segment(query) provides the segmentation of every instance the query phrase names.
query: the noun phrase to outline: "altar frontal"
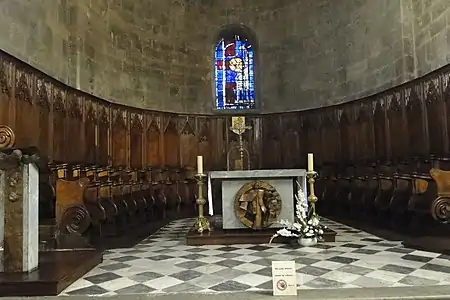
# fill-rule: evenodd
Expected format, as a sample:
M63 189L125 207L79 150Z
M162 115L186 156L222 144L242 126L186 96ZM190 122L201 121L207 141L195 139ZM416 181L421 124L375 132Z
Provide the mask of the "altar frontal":
M296 194L296 181L302 186L302 190L306 192L306 170L300 169L284 169L282 170L250 170L228 171L213 171L209 173L211 180L221 180L222 206L222 223L223 229L231 229L250 228L256 230L268 228L278 228L282 226L278 223L281 220L294 221L294 194ZM210 215L213 215L213 197L210 197L209 202Z

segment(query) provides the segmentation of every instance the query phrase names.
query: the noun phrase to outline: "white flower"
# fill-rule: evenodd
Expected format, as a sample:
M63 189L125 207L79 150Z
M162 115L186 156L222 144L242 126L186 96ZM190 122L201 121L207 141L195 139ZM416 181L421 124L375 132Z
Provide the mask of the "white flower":
M293 236L294 234L290 231L285 228L278 230L277 232L280 236L289 237Z
M301 225L297 223L293 223L292 226L295 230L299 231L303 228L302 227Z
M273 239L279 236L290 237L317 237L320 239L323 234L323 229L328 228L325 226L321 226L319 216L315 214L313 215L307 215L310 213L307 200L303 191L299 183L298 183L298 192L295 196L296 203L295 204L295 216L296 222L291 223L287 220L281 220L277 223L284 227L277 231L272 237L269 242L270 244Z
M318 226L320 222L318 218L316 217L318 216L315 216L308 221L314 226Z

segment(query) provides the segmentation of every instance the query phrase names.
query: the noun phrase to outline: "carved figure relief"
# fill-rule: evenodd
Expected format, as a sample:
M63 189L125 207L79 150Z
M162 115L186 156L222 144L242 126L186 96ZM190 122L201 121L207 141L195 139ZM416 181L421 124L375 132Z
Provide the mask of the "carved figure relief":
M48 89L47 85L49 85L49 84L40 79L37 82L37 104L41 107L45 108L47 111L50 107L50 103L47 89Z
M17 75L16 92L16 98L22 101L28 102L28 103L32 104L29 85L28 84L28 80L29 74L28 76L23 73L22 72L19 76L20 72L19 71Z
M54 96L53 110L58 113L65 114L66 110L65 95L63 91L60 91L56 90Z
M266 182L260 181L253 181L243 185L237 193L235 197L235 213L238 219L246 226L253 229L261 229L270 227L273 223L277 221L281 212L282 204L281 198L279 194L273 186Z
M80 103L85 99L81 99L81 100L75 95L70 95L68 98L68 112L70 117L75 119L78 120L82 120L83 112L82 114L82 109Z
M1 64L0 65L0 93L4 94L8 96L10 95L10 89L8 86L8 80L7 78L5 69L6 69L5 65L3 63Z

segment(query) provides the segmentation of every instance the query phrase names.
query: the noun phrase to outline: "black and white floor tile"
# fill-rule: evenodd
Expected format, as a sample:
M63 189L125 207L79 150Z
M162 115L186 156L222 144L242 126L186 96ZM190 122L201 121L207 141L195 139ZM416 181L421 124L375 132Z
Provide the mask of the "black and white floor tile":
M105 253L104 262L65 290L62 295L106 295L162 293L214 293L236 291L256 291L272 289L271 274L271 262L275 260L295 260L297 269L297 283L299 289L338 288L450 285L450 256L404 248L399 242L384 240L369 234L329 220L324 220L324 224L338 232L337 241L333 243L322 243L313 247L295 248L289 245L274 244L270 245L192 246L185 246L185 235L192 226L194 219L185 219L173 222L131 249L115 249Z

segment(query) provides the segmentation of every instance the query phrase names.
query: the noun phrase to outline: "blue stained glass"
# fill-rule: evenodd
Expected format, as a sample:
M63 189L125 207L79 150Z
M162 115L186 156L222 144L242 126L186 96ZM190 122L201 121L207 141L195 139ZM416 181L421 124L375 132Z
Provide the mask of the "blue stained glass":
M237 35L232 39L224 39L220 40L216 47L215 56L215 78L216 100L216 108L222 110L233 109L251 109L255 107L255 89L254 66L254 52L251 44L246 40L242 39Z

